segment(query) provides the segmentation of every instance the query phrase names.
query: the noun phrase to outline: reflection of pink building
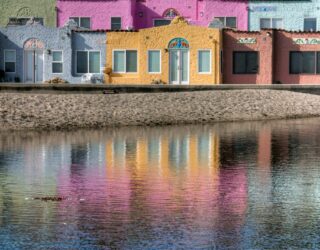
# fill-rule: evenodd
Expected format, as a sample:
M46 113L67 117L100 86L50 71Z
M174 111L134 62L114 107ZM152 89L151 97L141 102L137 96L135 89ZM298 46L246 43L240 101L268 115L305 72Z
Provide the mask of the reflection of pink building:
M233 1L219 0L131 0L58 0L57 6L58 20L58 25L61 26L70 18L76 18L76 21L83 25L92 29L124 29L133 28L137 29L151 27L155 25L162 25L167 23L177 15L183 16L191 23L196 25L207 26L211 23L214 18L218 18L227 26L232 26L242 30L247 30L248 22L247 1L235 0Z

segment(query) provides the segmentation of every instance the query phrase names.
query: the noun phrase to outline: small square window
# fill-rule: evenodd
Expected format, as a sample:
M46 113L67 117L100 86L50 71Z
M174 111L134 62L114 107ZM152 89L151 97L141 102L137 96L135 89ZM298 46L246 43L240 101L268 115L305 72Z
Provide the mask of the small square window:
M121 17L111 17L111 30L121 30L122 28L122 24Z
M304 31L316 31L317 29L317 19L315 18L305 18L304 21Z

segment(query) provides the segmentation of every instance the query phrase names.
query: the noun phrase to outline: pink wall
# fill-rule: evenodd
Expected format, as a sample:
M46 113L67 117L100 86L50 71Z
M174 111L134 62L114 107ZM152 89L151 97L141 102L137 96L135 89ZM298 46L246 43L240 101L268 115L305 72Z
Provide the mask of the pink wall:
M224 30L223 33L223 83L236 84L272 84L273 80L273 71L272 67L273 63L273 39L272 30L264 30L260 32L243 32L228 30ZM259 69L258 74L233 74L233 51L259 51ZM256 43L250 44L240 44L238 41L239 38L256 38Z
M69 17L91 17L91 29L111 29L111 17L122 17L122 28L125 29L128 27L132 27L133 22L132 13L134 10L131 5L133 1L129 0L119 0L115 1L105 0L58 0L57 4L58 10L58 26L60 27L64 25L69 19Z
M208 26L214 17L237 17L237 21L238 29L243 30L247 30L248 24L247 1L243 0L183 0L147 0L143 1L129 0L58 0L58 25L61 26L72 16L76 16L91 17L92 29L110 29L110 17L115 16L122 17L122 28L133 27L137 29L151 27L153 26L154 19L161 19L166 9L173 8L178 11L179 14L183 16L193 24L205 26Z

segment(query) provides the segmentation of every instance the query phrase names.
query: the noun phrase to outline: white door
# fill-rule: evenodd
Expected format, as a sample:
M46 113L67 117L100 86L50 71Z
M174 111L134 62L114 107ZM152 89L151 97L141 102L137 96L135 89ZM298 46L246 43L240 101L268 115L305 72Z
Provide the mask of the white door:
M25 82L31 82L35 83L36 82L42 82L43 80L43 51L28 50L26 51L25 52Z
M188 84L189 82L189 51L187 50L171 50L169 56L169 71L170 83L173 84Z

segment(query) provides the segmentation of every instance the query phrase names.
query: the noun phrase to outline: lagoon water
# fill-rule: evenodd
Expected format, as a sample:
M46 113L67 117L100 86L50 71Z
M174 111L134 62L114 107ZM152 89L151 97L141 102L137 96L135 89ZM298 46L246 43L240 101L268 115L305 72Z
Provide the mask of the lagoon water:
M205 126L153 127L112 129L60 132L13 132L0 133L0 249L279 249L283 248L304 249L320 249L320 119L238 123L224 123ZM33 198L60 197L62 201L44 201Z

